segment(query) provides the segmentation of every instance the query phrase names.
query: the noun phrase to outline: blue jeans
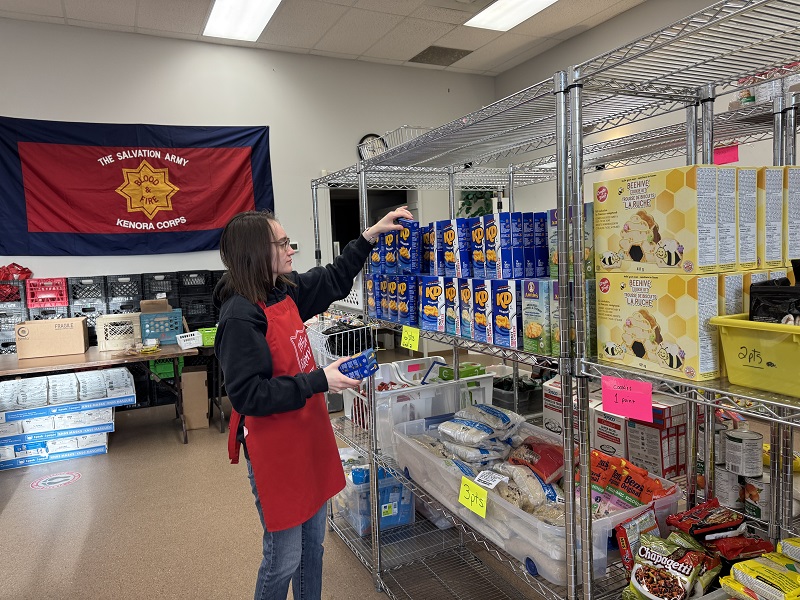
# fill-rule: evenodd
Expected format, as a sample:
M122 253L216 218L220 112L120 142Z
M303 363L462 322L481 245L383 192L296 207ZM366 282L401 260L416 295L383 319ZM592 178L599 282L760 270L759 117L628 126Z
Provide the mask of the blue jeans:
M247 460L248 475L255 498L255 504L264 530L262 563L259 569L254 597L255 600L286 600L290 580L292 584L294 600L321 600L323 544L326 530L327 504L308 520L302 524L290 529L274 532L267 531L264 522L262 508L257 491L250 461Z

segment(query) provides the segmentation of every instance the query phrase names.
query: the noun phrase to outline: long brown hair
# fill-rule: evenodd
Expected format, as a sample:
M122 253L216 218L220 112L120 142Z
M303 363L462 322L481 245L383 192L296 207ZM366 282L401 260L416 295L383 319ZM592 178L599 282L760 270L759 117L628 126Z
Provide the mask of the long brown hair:
M274 288L273 256L278 249L271 223L278 221L270 211L250 211L236 214L224 228L220 240L220 255L223 263L228 270L229 285L233 288L234 292L246 298L254 304L267 300ZM278 280L292 285L292 282L281 275Z

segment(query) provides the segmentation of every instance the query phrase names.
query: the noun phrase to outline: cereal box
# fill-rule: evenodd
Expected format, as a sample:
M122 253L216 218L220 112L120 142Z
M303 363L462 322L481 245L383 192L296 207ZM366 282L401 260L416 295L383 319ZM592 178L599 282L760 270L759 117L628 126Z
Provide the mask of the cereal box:
M397 242L398 237L397 232L393 231L384 234L385 261L384 266L384 273L389 274L396 274L398 265Z
M791 259L800 259L800 168L793 166L785 167L783 232L784 248L784 266L791 267Z
M736 167L718 167L717 172L718 220L718 272L725 272L734 271L736 267L737 204L736 195L736 187L737 171Z
M467 278L457 279L459 288L460 304L461 334L462 338L473 339L473 306L472 283L472 279Z
M461 336L460 300L458 286L458 279L451 277L444 277L444 284L445 306L445 332L452 335Z
M485 278L485 260L484 237L483 221L481 217L468 218L468 224L470 229L471 239L471 256L472 276L478 278Z
M522 313L521 306L522 296L521 281L517 279L501 279L491 281L491 290L493 343L496 345L515 349L520 347L522 340L520 333L522 329Z
M436 276L422 276L418 278L419 282L419 304L420 308L419 323L422 330L441 332L445 332L445 309L444 278Z
M757 260L759 269L777 268L784 265L783 254L784 203L783 199L784 167L763 167L758 170L757 177L757 227L758 241Z
M491 296L491 280L487 279L473 279L473 308L474 322L473 339L477 341L493 344L493 335L490 294Z
M549 304L551 279L525 279L523 283L522 311L523 323L523 346L525 351L543 355L549 355L551 350L551 339L550 308Z
M443 232L445 267L445 277L467 277L471 275L471 234L468 223L468 219L461 218L450 221Z
M388 304L388 320L399 323L397 285L397 277L393 275L387 275Z
M501 277L498 273L499 268L501 272L502 266L498 259L500 247L499 232L499 227L496 214L487 214L482 217L483 221L484 237L485 267L486 278L492 279Z
M511 241L510 243L512 248L524 248L523 239L523 213L519 212L513 212L511 213L506 213L510 215Z
M743 277L742 291L743 299L743 312L749 313L750 307L750 286L755 283L760 283L769 279L769 270L756 270L754 271L748 271L744 272Z
M620 363L653 372L696 381L713 379L719 376L718 331L707 322L718 313L718 275L692 276L672 274L605 274L597 280L597 339L600 360Z
M758 168L737 168L736 214L737 220L737 241L736 245L737 253L736 270L743 270L757 269L758 265L757 249L758 245L757 222L757 178Z
M398 274L416 274L420 272L421 259L420 240L420 224L416 221L405 219L398 219L398 223L402 225L403 229L398 232Z
M402 275L397 277L398 313L399 324L417 327L418 323L418 290L417 277L412 275Z
M533 248L535 244L534 241L535 226L534 215L536 213L530 212L522 213L522 248Z
M648 273L670 272L689 273L715 272L717 268L717 172L714 166L689 166L598 183L594 187L595 253L597 273L613 271Z

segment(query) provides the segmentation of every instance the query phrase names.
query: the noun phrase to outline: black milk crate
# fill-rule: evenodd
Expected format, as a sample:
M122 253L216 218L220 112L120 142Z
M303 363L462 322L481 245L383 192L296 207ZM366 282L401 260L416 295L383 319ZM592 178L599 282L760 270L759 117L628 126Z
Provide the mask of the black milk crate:
M222 277L228 271L224 270L213 270L212 273L213 283L214 287L220 281Z
M169 300L172 307L176 309L179 295L177 272L162 272L160 273L148 273L142 274L143 299L149 299L165 298Z
M23 306L27 307L26 298L26 287L25 280L0 280L0 302L4 303L9 302L20 302Z
M98 316L106 314L108 309L104 300L89 300L76 300L71 303L70 308L70 315L73 317L86 317L91 339L95 333L96 320Z
M28 309L20 302L0 302L0 331L11 331L13 335L16 324L23 322L28 319Z
M217 313L210 296L180 296L180 307L183 312L183 316L186 320L188 326L193 331L199 328L206 327L213 327L217 321Z
M141 274L123 274L121 275L106 275L107 289L107 297L114 300L122 298L136 298L137 300L143 296L142 278Z
M108 308L107 314L126 314L140 312L140 297L124 298L118 298L110 298L107 304Z
M69 308L66 306L57 306L59 307L39 308L29 308L29 318L32 320L39 320L60 319L69 317Z
M105 276L88 276L84 277L71 277L67 278L69 296L70 302L84 300L101 300L105 302L107 296L106 291L106 281Z
M211 296L214 288L213 272L208 270L197 270L193 271L182 271L177 273L178 281L178 288L179 296Z
M12 331L0 331L0 355L5 354L11 354L16 353L16 340L15 333L12 329Z

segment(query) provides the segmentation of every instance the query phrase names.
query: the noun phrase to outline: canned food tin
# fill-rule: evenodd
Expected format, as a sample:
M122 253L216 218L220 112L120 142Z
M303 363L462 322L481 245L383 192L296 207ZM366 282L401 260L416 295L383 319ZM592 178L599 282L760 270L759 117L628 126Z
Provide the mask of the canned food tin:
M723 424L719 423L715 423L714 430L714 454L715 464L723 466L726 462L726 443L725 432L727 432L727 427ZM698 451L700 459L705 460L705 424L699 425L698 446Z
M770 508L771 486L769 472L763 472L762 477L745 477L745 483L744 502L746 515L765 521L769 521L771 512Z
M718 465L715 470L715 496L718 498L721 505L731 508L741 510L745 509L745 494L744 487L739 476Z
M762 459L762 449L763 437L760 433L744 430L734 430L725 432L726 442L726 469L737 475L748 477L760 477L763 470Z

